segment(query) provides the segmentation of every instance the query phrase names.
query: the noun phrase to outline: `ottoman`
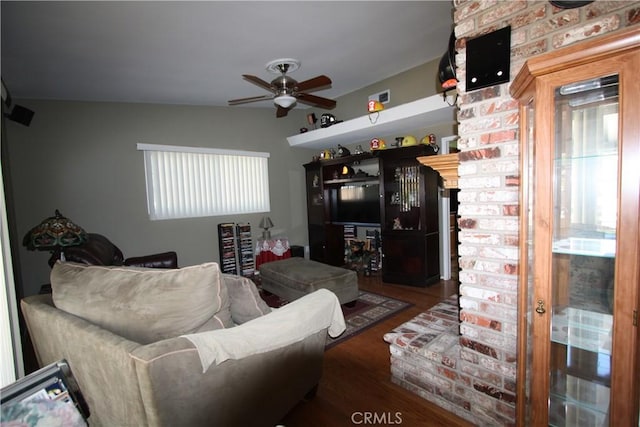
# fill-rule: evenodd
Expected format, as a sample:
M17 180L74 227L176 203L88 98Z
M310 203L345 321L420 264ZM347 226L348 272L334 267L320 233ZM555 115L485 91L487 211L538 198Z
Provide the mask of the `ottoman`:
M317 262L298 257L285 259L262 264L259 269L262 289L272 293L286 300L291 301L322 288L330 290L336 294L341 304L355 303L359 295L357 280L357 273L354 271Z

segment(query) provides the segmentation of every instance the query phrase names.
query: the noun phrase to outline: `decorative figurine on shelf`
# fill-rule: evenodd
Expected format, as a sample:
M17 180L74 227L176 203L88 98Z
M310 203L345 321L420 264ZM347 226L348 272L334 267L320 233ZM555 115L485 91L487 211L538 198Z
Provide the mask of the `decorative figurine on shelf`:
M351 154L349 150L347 148L340 145L338 145L337 156L339 157L350 156Z
M354 152L356 155L363 154L363 149L361 145L357 145L354 151Z
M439 146L437 145L436 138L435 134L429 134L421 139L420 143L426 145L427 145L433 149L434 153L437 153L439 150Z
M394 178L396 181L401 180L399 179L403 176L402 172L402 170L400 167L396 167L394 171Z
M373 151L386 149L386 143L383 139L377 138L372 138L370 142L370 149Z
M327 113L323 113L321 117L321 127L324 128L331 126L337 123L337 121L334 115Z
M317 118L314 112L309 114L307 114L307 121L309 125L313 125L313 129L317 129L316 122L317 124Z
M418 144L417 141L416 137L412 135L407 135L402 138L401 145L403 147L414 146Z
M369 119L372 124L375 124L377 121L379 116L379 112L383 110L384 108L383 104L378 101L374 100L369 100L367 104L367 108L369 115Z
M395 192L391 195L390 204L393 205L399 205L400 203L400 196L399 192Z
M354 176L354 171L352 167L348 165L343 165L342 168L341 173L341 177L346 178L350 178Z
M396 217L395 219L394 217L392 229L395 230L401 230L403 229L400 221L399 217Z

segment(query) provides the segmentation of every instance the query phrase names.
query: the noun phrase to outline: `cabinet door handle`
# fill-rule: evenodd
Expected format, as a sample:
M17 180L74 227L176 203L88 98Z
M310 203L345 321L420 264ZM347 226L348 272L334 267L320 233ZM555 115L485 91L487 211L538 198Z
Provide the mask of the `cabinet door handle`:
M540 300L537 301L537 306L535 310L537 313L542 315L542 314L546 313L546 310L544 305L544 301L540 299Z

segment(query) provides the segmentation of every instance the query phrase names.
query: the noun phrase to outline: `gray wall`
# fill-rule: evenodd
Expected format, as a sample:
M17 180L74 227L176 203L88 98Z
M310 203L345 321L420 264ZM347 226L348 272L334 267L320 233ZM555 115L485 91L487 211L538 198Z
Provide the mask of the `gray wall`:
M367 106L368 96L390 88L391 94L390 102L385 104L385 108L391 108L412 101L433 95L440 91L440 85L437 79L437 73L439 57L431 61L400 73L392 77L373 84L341 97L336 107L332 112L340 120L347 120L367 114Z
M11 122L6 122L7 138L17 233L20 237L57 209L88 231L104 234L120 247L127 257L171 250L176 250L181 267L218 259L217 224L221 222L251 222L255 238L261 234L257 226L262 214L158 221L149 221L146 206L143 154L135 149L137 142L240 149L269 152L271 211L269 215L275 224L273 232L288 235L292 244L307 245L306 202L303 164L309 162L316 151L289 147L285 138L307 125L306 114L313 111L319 116L324 111L309 109L293 109L286 118L275 119L275 109L267 108L168 106L160 105L19 100L18 103L36 111L30 128ZM338 99L338 107L333 112L341 120L366 114L367 94L388 88L392 90L392 106L437 93L434 77L438 59L430 63ZM48 253L27 251L20 243L20 263L24 295L34 294L49 280Z
M177 250L180 266L189 265L218 259L216 224L224 221L251 222L256 233L261 214L158 221L150 221L146 209L146 200L143 155L135 146L139 142L193 146L245 149L272 153L269 161L271 196L271 217L278 228L290 236L292 243L306 243L306 214L302 164L311 156L306 149L289 149L285 137L298 129L295 115L287 119L276 119L274 110L250 108L214 108L133 104L64 102L46 101L19 101L36 112L30 128L14 123L7 123L8 138L18 235L22 237L28 230L57 209L88 231L104 234L120 247L126 256L140 255L169 250ZM26 251L23 247L20 257L25 295L36 293L41 285L48 282L48 253Z

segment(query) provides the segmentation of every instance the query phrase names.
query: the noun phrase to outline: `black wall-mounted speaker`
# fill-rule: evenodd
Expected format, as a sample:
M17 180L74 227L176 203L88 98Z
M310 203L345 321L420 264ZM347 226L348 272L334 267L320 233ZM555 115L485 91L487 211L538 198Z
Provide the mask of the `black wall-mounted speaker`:
M510 78L510 46L511 26L503 28L467 41L466 46L466 90L469 91L494 85L509 82Z
M8 117L8 119L16 122L28 127L29 126L34 115L34 111L22 106L18 105L14 105L14 106L10 113L4 115Z
M593 3L594 0L580 1L565 1L555 0L551 0L548 2L555 6L562 9L570 9L577 8Z

